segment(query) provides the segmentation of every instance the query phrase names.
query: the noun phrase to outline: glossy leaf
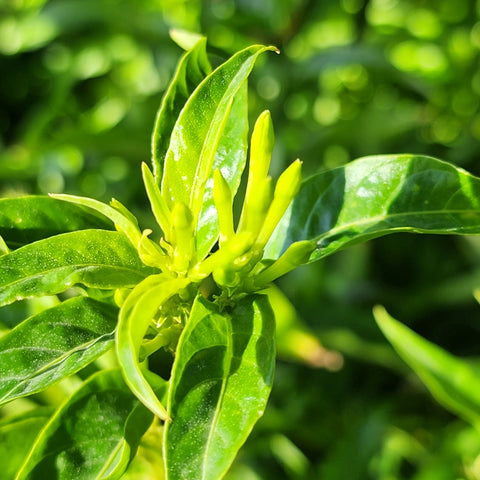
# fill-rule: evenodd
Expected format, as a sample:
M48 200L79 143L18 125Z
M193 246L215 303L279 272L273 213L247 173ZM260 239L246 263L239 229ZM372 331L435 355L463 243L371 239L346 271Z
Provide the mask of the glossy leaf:
M100 230L84 230L59 235L30 244L0 257L0 306L31 296L50 295L59 293L76 284L109 289L134 286L149 274L156 270L144 266L139 260L137 252L122 233Z
M164 274L149 276L134 289L127 298L122 306L119 317L117 336L117 353L125 379L131 390L149 409L162 419L167 419L167 412L150 385L144 377L144 372L139 362L139 353L143 338L149 326L155 317L161 305L188 285L189 280L185 278L173 278Z
M345 247L387 234L401 231L410 232L448 234L467 234L480 233L480 180L461 169L430 157L407 155L386 155L363 158L342 167L313 176L304 182L290 209L286 213L268 245L266 258L277 258L291 243L301 240L315 240L318 246L311 257L311 261L325 257Z
M233 310L220 312L216 306L201 297L196 299L189 319L180 339L172 372L168 397L168 412L173 421L165 424L164 455L168 480L187 479L221 479L232 462L238 450L263 412L272 386L275 354L273 313L265 296L255 295L241 300Z
M234 99L231 110L216 152L212 171L220 170L233 195L237 191L246 162L248 145L247 86L246 81L240 88ZM219 234L218 212L214 204L213 193L213 173L205 187L204 200L198 221L196 237L198 259L204 258L208 253L216 241Z
M420 336L401 323L392 318L382 306L374 309L375 318L380 328L400 356L419 376L439 403L454 413L465 419L478 429L480 428L480 378L476 369L463 359L454 356Z
M46 196L25 196L27 197L4 198L0 200L0 235L11 248L15 248L38 240L59 234L77 230L94 228L111 229L111 223L91 210L77 205L68 204Z
M116 321L116 312L114 307L86 297L77 297L30 317L0 339L0 405L17 398L41 391L61 379L78 371L113 346Z
M9 418L2 419L0 423L0 458L2 459L1 470L1 478L4 480L14 480L17 472L22 465L32 446L37 436L52 414L51 408L37 408L37 409Z
M164 97L157 115L152 136L152 163L154 175L157 183L160 183L162 174L165 155L168 149L171 134L177 119L181 111L188 99L195 89L207 75L211 72L211 68L206 51L206 38L201 38L192 49L185 53L178 65L176 72Z
M223 132L227 132L240 127L234 122L244 122L244 105L239 115L241 101L236 102L237 106L232 110L235 97L240 94L259 54L273 47L252 46L236 54L210 74L198 87L186 103L173 129L170 143L165 158L164 174L162 181L162 194L170 207L176 202L182 202L190 207L195 219L199 218L201 210L208 199L204 197L205 189L208 181L213 182L213 167L217 155L216 166L221 168L228 182L232 182L231 175L224 172L223 167L229 170L237 168L231 155L243 154L238 144L239 139L243 142L243 134L228 135L228 139L220 143ZM201 251L204 243L211 244L212 238L198 239ZM230 187L234 190L237 176ZM203 224L204 220L200 218L198 223ZM233 116L228 124L230 114Z
M125 384L119 369L99 372L92 377L64 403L42 431L18 475L17 480L45 478L64 480L76 479L80 480L103 479L113 480L120 478L137 449L141 437L152 423L153 415L138 401ZM162 378L153 375L150 379L160 396L167 387Z

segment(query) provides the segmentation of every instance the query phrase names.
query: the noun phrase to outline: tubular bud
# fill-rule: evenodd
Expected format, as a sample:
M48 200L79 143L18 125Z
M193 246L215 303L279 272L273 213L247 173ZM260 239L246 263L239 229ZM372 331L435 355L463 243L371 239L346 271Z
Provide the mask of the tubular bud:
M232 194L229 186L219 169L214 171L214 176L213 197L218 216L220 236L220 244L224 243L234 236L234 227L232 205Z
M265 285L285 274L308 261L312 252L313 252L317 244L313 241L300 241L292 244L274 263L258 274L254 281L254 285L257 287Z
M258 118L255 124L251 138L249 171L244 205L239 224L241 229L246 219L245 217L247 212L245 210L253 199L257 194L257 186L268 176L269 167L274 144L274 136L273 125L271 119L270 112L266 109Z
M302 178L301 171L302 162L297 159L281 174L277 182L274 193L274 197L269 209L262 227L257 239L257 245L262 247L265 245L290 204L300 188Z
M190 262L192 258L194 249L194 230L192 213L188 207L182 202L175 202L172 213L172 229L174 246L173 259L173 265L176 272L183 274L188 270Z
M255 193L248 201L245 199L242 213L243 217L243 222L239 227L239 231L246 231L251 233L256 236L260 232L266 217L272 198L272 181L271 177L267 177L258 182Z
M147 229L142 232L142 235L137 247L140 258L145 265L151 266L159 268L163 271L167 271L168 258L161 248L161 247L147 237L153 232L149 229Z

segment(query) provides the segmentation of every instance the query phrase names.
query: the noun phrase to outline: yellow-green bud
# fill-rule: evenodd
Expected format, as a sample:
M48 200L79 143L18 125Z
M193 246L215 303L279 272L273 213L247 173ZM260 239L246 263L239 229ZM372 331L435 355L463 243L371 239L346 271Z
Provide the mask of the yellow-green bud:
M263 286L282 276L302 264L308 262L311 254L315 249L316 245L314 241L300 241L292 244L274 263L258 274L254 281L254 285L258 287Z
M262 247L266 244L288 207L299 190L302 181L301 168L302 162L297 159L280 175L275 188L273 201L270 206L261 230L258 236L256 244Z
M172 234L174 247L173 260L173 264L174 270L178 273L183 274L187 272L194 250L194 230L192 213L188 207L182 202L175 202L172 212Z
M264 181L268 174L274 143L274 136L273 125L271 119L270 113L267 109L258 118L255 124L251 138L250 151L249 171L244 205L239 224L239 229L245 229L244 224L247 220L247 208L250 203L258 194L258 185Z
M234 226L232 206L232 194L229 186L219 169L214 171L214 176L213 197L218 216L220 236L220 244L224 243L234 236Z

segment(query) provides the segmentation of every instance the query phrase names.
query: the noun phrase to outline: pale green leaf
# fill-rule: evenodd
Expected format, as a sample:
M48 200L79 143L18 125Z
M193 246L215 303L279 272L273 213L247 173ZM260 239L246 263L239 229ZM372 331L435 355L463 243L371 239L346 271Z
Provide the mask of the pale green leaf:
M165 274L151 275L136 286L124 302L120 311L117 333L117 354L126 381L133 393L153 412L162 419L167 419L166 410L145 378L144 371L139 362L139 354L143 338L149 326L154 319L161 305L188 285L189 280L185 278L173 278Z

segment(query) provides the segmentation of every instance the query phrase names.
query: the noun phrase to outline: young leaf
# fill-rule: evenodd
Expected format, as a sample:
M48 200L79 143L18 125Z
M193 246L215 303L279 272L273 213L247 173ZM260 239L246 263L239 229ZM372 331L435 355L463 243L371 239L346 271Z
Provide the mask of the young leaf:
M164 274L149 276L134 289L127 298L120 311L117 333L117 354L126 381L133 393L153 412L162 419L167 419L167 414L165 408L160 401L145 378L144 373L139 363L139 354L142 341L148 327L154 319L160 306L171 297L178 293L189 284L189 280L185 278L173 278Z
M2 460L1 470L2 480L14 480L17 472L22 465L33 444L35 439L52 414L51 408L37 408L37 409L9 418L2 419L0 423L0 457Z
M309 260L317 260L348 246L388 234L402 231L424 233L453 234L467 234L480 233L480 180L461 169L430 157L407 155L387 155L363 158L342 167L316 175L306 180L267 246L265 257L274 259L292 243L301 240L315 240L318 246Z
M115 308L86 297L76 297L29 318L0 339L0 405L17 398L41 391L61 379L76 372L94 360L113 346L116 317Z
M465 361L450 354L438 346L421 337L404 325L392 318L383 307L377 306L374 310L374 315L379 327L401 357L419 376L439 403L449 410L465 419L478 429L480 429L480 380L477 370L473 368Z
M0 257L0 305L5 305L30 296L50 295L59 293L76 284L83 284L90 287L110 289L125 287L133 287L149 274L157 271L143 265L139 259L137 252L122 233L100 230L84 230L59 235L30 244Z
M185 53L178 65L176 72L164 97L156 118L155 124L152 136L152 163L155 180L159 184L161 180L165 155L168 149L171 134L177 119L182 109L190 96L201 81L211 72L211 68L206 51L206 38L201 38L192 49Z
M51 479L119 479L127 467L137 448L141 437L152 423L153 415L132 394L124 382L119 369L98 372L93 376L62 405L40 434L18 475L16 480L36 479L40 478ZM149 379L155 386L157 392L161 397L167 386L160 377L153 376Z
M223 477L257 420L262 415L272 386L275 354L273 313L265 296L255 295L242 299L230 313L222 312L213 304L201 297L197 297L189 319L179 341L171 378L168 396L168 412L173 421L165 424L164 456L166 465L166 476L167 480L190 479L219 479Z
M233 115L227 130L237 129L236 122L244 122L245 114L243 104L246 100L235 102L237 106L232 113L232 105L237 95L242 94L241 90L258 56L266 50L273 50L273 47L253 46L239 52L211 73L198 87L186 103L173 129L170 143L165 158L165 168L162 184L162 193L170 208L175 201L181 201L189 206L200 225L204 221L199 217L205 201L204 195L207 181L213 181L214 160L218 150L218 155L215 167L221 170L234 192L238 177L229 178L223 167L237 171L237 167L230 155L238 151L238 145L234 135L228 135L228 139L219 150L219 143L229 119L229 115ZM211 243L212 239L208 238L199 242ZM212 196L212 182L208 199ZM242 134L238 137L243 141Z
M101 216L89 209L78 205L68 204L46 196L25 196L27 197L4 198L0 200L0 235L10 247L15 248L45 238L55 235L72 231L95 228L102 229L111 229L111 223Z

